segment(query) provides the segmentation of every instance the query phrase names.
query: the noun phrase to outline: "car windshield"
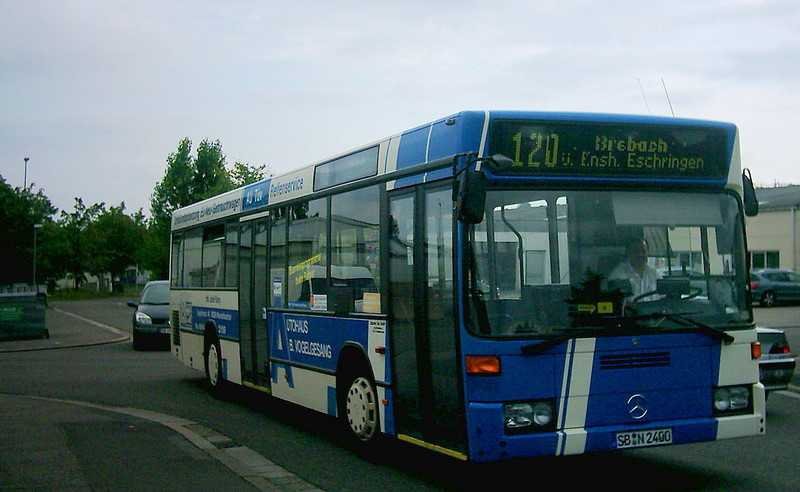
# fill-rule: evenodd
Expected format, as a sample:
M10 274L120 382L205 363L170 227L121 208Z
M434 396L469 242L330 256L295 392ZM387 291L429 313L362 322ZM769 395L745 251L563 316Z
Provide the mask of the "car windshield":
M625 325L637 329L670 329L702 326L731 328L742 327L752 320L746 297L746 276L742 220L735 197L726 193L595 191L490 190L487 195L483 221L467 229L465 276L471 329L484 335L513 337L563 335L578 329L601 330L612 325L619 327L622 320L636 320Z
M146 286L142 294L141 304L169 304L169 283L156 283Z

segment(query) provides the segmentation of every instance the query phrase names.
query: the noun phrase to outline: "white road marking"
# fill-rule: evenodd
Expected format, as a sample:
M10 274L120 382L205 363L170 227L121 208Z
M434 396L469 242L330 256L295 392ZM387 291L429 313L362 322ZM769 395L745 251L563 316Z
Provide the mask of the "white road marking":
M794 392L788 391L777 391L776 394L800 400L800 394Z
M82 321L92 325L111 332L118 335L127 336L127 333L123 332L118 329L102 323L92 320L70 312L61 309L57 307L51 308L57 312L58 312Z

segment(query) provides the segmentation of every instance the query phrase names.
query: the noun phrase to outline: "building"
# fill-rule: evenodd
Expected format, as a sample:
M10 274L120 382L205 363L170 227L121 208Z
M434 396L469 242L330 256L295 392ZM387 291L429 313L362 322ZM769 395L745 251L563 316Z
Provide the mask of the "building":
M793 185L771 188L760 188L756 190L759 203L759 214L755 217L746 217L748 248L750 252L752 269L767 268L784 268L800 271L798 260L800 256L800 244L798 244L798 231L800 227L798 209L800 205L800 185Z

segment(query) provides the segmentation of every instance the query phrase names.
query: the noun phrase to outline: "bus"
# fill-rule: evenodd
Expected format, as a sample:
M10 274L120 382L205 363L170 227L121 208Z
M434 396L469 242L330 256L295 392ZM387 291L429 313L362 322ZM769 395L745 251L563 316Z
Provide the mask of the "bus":
M388 436L463 460L485 462L524 457L566 455L727 439L765 434L765 398L757 367L759 353L749 289L744 216L758 213L751 178L741 168L738 130L734 124L701 120L621 115L511 111L464 111L174 211L171 222L171 349L181 362L204 373L211 389L238 384L334 417L352 441L368 449Z

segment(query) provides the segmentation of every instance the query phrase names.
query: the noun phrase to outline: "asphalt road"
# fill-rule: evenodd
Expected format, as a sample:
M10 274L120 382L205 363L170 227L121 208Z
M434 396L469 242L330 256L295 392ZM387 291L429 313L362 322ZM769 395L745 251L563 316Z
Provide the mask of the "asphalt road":
M167 351L134 352L129 343L82 348L0 354L0 393L46 396L151 410L190 419L223 433L324 490L391 490L492 489L511 487L537 488L553 481L558 488L588 483L593 489L629 487L646 490L796 490L799 459L796 452L800 431L800 394L775 394L768 402L767 436L703 444L636 450L601 455L540 459L485 465L468 465L404 443L392 442L381 459L367 459L344 447L331 419L242 388L232 392L223 399L213 398L206 390L202 375L183 366ZM131 310L118 301L60 303L61 308L129 332ZM773 326L791 326L800 316L800 307L772 309L768 314L757 313L759 320L768 317ZM796 352L800 342L793 342Z

